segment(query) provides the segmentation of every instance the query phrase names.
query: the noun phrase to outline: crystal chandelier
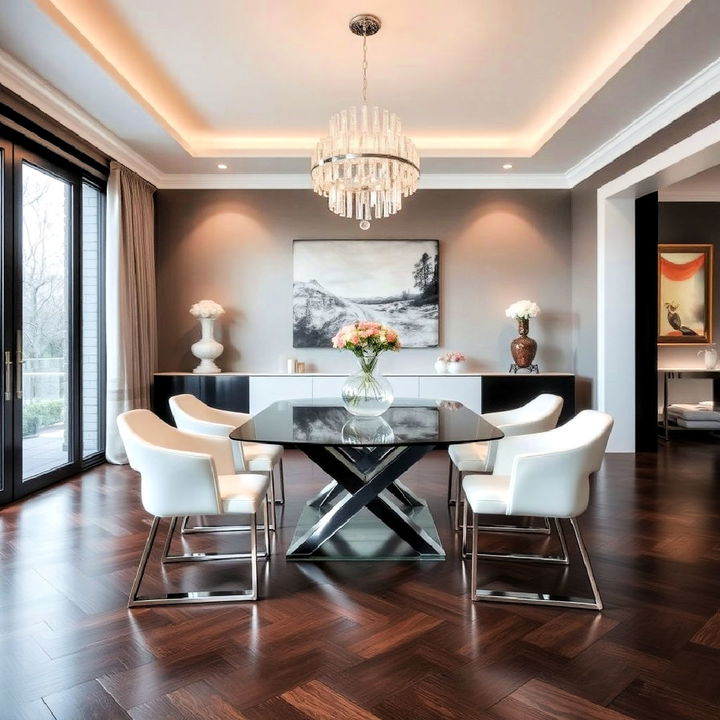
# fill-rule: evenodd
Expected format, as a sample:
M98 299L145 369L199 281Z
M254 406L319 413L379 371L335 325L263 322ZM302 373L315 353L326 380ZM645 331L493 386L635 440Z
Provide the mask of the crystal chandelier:
M375 106L369 107L367 103L367 37L376 34L382 25L380 19L373 15L364 14L351 18L350 28L353 33L363 38L363 65L362 106L349 108L332 116L329 125L329 135L318 142L312 158L311 176L315 193L328 198L329 210L341 216L360 220L360 228L366 231L370 226L370 220L388 217L401 210L403 197L408 197L416 191L419 177L419 156L412 140L403 135L400 120L395 114Z

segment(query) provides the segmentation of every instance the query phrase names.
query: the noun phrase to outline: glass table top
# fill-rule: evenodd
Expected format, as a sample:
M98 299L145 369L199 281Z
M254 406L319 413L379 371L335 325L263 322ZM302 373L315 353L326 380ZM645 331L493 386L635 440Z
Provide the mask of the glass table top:
M502 432L459 402L429 399L396 399L391 407L378 417L368 418L354 416L345 409L340 400L329 398L275 402L231 433L230 437L235 440L301 447L309 445L336 446L372 446L427 445L445 447L449 445L499 439L503 437Z

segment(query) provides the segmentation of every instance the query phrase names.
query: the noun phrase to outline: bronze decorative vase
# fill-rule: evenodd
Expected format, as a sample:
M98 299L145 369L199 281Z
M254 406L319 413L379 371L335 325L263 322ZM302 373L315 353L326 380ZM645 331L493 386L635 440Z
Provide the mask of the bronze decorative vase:
M521 369L532 368L534 359L537 351L537 345L536 341L528 336L529 326L529 318L518 318L518 327L519 337L515 338L511 343L511 352L516 368Z

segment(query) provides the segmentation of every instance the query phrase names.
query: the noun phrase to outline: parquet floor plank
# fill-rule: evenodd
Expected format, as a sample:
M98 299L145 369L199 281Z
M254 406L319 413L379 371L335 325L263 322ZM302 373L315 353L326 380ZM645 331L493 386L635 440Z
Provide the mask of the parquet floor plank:
M720 446L688 440L661 449L657 455L611 455L593 482L590 508L580 521L606 607L601 614L576 610L469 602L466 589L470 566L457 558L458 542L445 501L447 462L445 453L430 453L402 479L428 501L448 556L445 562L366 563L360 562L289 563L283 555L305 500L328 479L298 452L286 452L287 503L280 507L273 557L260 570L262 600L254 604L126 609L126 597L150 523L140 506L138 476L127 467L103 466L0 510L0 720L131 719L138 720L322 720L333 718L368 720L660 720L716 720L720 715L720 504L716 478ZM561 570L521 564L481 563L481 580L511 584L523 590L585 588L586 581L574 562L566 581ZM244 582L248 564L219 562L172 568L166 574L175 587ZM247 541L247 537L187 538L188 548L230 548ZM543 539L485 536L487 547L535 547ZM164 580L155 563L148 571L148 587L159 587Z
M130 717L101 686L95 679L86 683L69 688L44 698L44 702L51 711L56 720L77 720L81 717L85 720L126 720Z
M533 720L556 720L560 717L564 720L632 720L632 716L628 716L610 708L592 703L578 696L573 695L534 678L495 705L491 711L500 718L511 720L518 718L533 718Z
M281 698L313 720L336 720L339 716L345 720L378 720L376 715L360 707L318 680L314 680L281 694Z

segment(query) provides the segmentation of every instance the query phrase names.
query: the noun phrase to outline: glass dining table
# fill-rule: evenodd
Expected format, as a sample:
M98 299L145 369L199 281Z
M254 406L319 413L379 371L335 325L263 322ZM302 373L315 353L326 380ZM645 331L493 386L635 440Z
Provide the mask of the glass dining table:
M490 441L503 438L502 432L459 402L429 399L399 399L379 417L357 417L349 413L338 399L303 399L275 402L231 433L232 440L273 444L300 450L331 478L330 482L305 503L286 555L290 560L442 560L446 556L426 501L399 481L400 476L433 449L442 449L454 444ZM444 474L437 482L447 481Z

